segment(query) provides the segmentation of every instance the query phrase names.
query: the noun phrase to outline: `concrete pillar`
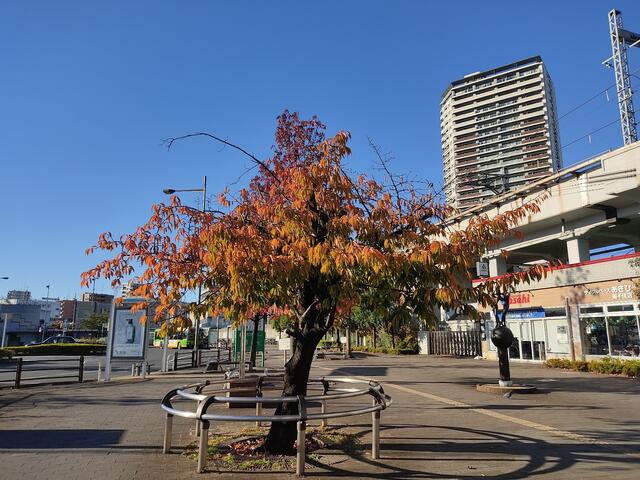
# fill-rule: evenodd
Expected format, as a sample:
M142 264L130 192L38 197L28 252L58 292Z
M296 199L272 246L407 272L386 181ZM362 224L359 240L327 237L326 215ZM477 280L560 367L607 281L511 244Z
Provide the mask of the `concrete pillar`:
M506 259L502 256L498 256L489 259L489 275L492 277L506 274Z
M570 264L584 262L590 260L589 247L589 242L587 239L580 237L575 237L570 239L566 240L568 257L568 261Z

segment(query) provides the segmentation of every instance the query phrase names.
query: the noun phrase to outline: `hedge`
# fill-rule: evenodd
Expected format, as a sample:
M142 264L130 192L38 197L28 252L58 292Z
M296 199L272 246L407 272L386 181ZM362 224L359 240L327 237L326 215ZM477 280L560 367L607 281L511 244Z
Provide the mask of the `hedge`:
M13 355L13 351L9 350L5 348L0 348L0 358L11 358Z
M70 355L74 356L83 355L102 355L106 353L106 345L97 344L76 343L78 344L54 344L38 345L14 347L8 347L5 349L9 351L15 356L46 355Z
M560 359L558 358L550 359L545 362L545 366L552 368L560 368L578 371L605 374L619 374L631 377L640 377L640 360L626 360L615 358L606 357L602 359L585 361L581 360Z

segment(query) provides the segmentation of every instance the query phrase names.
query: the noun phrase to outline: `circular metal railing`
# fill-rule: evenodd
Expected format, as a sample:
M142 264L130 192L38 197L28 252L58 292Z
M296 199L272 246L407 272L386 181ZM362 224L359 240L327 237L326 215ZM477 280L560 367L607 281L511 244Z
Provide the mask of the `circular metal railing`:
M231 396L232 390L230 386L233 380L227 379L209 380L184 386L170 390L162 399L161 406L166 415L163 453L169 453L171 446L173 416L196 420L196 432L199 436L198 467L197 472L202 473L206 466L206 460L210 422L255 422L259 427L262 422L297 422L297 439L296 472L299 476L304 474L305 457L305 433L307 421L320 420L322 426L326 426L329 419L372 413L372 459L379 459L379 432L381 411L391 405L392 401L378 381L334 376L309 378L307 390L321 389L323 393L292 396L263 396L262 392L265 380L283 380L283 374L263 373L245 377L256 381L257 396ZM222 403L236 405L255 405L255 415L237 415L222 413L209 413L208 409L213 405ZM371 405L333 411L327 411L327 403L337 400L366 396L371 396ZM275 405L294 402L298 404L298 413L286 415L263 415L262 410L263 405ZM172 401L179 399L195 402L195 410L176 408ZM320 406L320 412L309 411Z

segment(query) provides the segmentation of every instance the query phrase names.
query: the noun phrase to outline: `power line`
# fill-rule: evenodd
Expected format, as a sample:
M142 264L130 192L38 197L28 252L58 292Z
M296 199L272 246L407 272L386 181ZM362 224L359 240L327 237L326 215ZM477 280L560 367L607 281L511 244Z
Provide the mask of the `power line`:
M600 91L591 97L580 104L572 108L557 118L560 120L565 117L586 105L592 101L596 99L616 86L615 82L608 87L601 91ZM636 73L640 72L640 68L633 71L628 75L633 75Z
M610 126L620 122L620 118L618 118L613 121L606 124L574 140L560 147L563 149L577 142L586 138L587 138L593 134L598 132Z

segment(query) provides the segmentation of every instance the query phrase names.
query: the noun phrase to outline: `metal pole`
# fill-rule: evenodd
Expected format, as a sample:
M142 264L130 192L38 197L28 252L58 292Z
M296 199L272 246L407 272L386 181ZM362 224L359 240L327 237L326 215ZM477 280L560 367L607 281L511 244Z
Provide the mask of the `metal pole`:
M8 320L8 313L5 313L4 316L3 329L2 334L1 347L4 348L5 346L6 332Z
M171 448L171 441L172 431L173 415L166 413L166 417L164 435L163 449L163 453L169 453Z
M380 432L380 410L375 410L372 414L372 459L379 459L379 444L380 440L379 436ZM377 403L374 397L373 402L374 407Z
M168 350L168 337L166 334L163 340L162 365L162 372L167 372L168 370L167 360Z
M246 325L244 322L241 327L240 349L239 368L239 375L242 380L245 376L245 367L246 345Z
M110 316L108 324L107 350L106 357L104 375L104 382L110 381L111 367L111 353L113 341L114 332L115 316L115 301L112 301L111 308ZM75 312L74 317L75 319Z
M208 444L209 421L202 421L201 432L199 442L199 449L198 460L197 473L203 473L205 469L206 465Z
M200 315L198 314L195 320L194 345L194 352L198 352L199 346ZM203 181L203 186L202 193L203 191L202 213L206 212L206 200L207 182L207 178L205 174ZM202 295L202 283L198 287L198 304L200 307ZM196 353L196 358L198 358L197 355Z
M296 465L296 475L300 476L304 476L305 464L305 438L306 422L302 421L297 421L297 442Z
M84 357L82 354L79 359L79 367L78 378L78 382L81 383L83 382L84 372Z
M18 358L16 362L16 373L14 387L15 389L19 389L20 387L22 368L23 364L23 360L22 358Z

